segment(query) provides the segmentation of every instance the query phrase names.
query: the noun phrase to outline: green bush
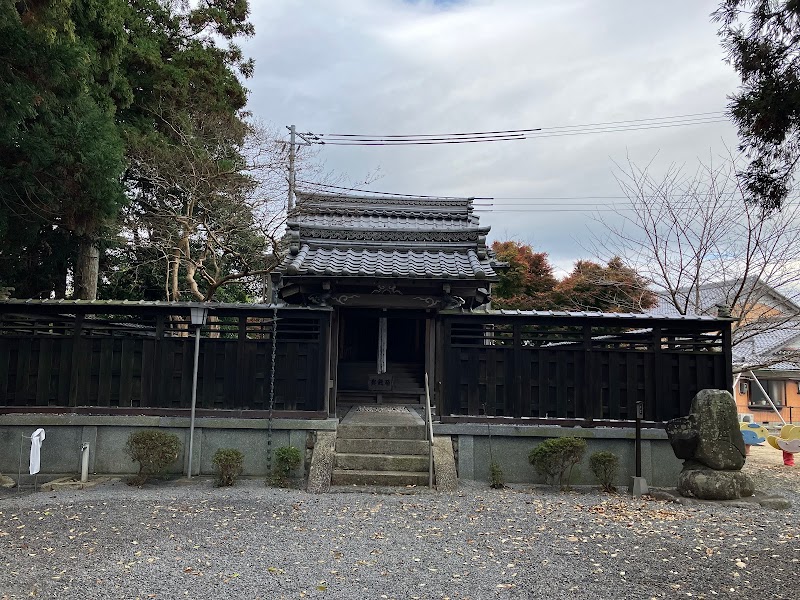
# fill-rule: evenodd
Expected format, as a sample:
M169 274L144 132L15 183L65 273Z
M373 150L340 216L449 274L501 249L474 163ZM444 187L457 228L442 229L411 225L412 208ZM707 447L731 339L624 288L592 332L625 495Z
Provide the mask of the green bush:
M546 440L533 448L529 454L529 461L550 485L557 485L563 489L569 489L569 484L574 466L581 461L586 449L586 443L583 439L570 437L560 437Z
M501 489L505 487L504 477L504 473L500 465L496 462L492 461L490 465L490 487L493 489Z
M182 446L177 435L157 430L141 430L129 435L126 445L126 452L134 462L139 462L140 467L137 475L129 479L129 483L136 485L143 485L150 477L162 475L168 467L177 460Z
M236 480L243 470L244 455L241 451L231 448L219 448L212 457L212 463L217 476L216 483L218 487L229 486L233 486Z
M616 491L613 482L618 472L619 458L614 454L607 451L599 451L590 455L589 464L591 470L601 485L603 490L609 492Z
M297 448L292 446L279 447L275 452L275 463L273 469L272 477L273 483L280 485L286 485L290 475L293 470L300 466L302 459L301 451Z

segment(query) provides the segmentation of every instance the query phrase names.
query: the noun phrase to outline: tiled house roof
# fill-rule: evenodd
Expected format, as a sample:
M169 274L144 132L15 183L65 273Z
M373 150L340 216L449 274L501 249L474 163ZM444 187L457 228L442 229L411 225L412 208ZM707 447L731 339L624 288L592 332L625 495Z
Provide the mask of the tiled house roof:
M296 208L289 214L284 242L288 247L287 255L278 270L286 276L323 276L341 278L390 278L464 280L495 280L497 276L493 266L492 253L485 243L489 228L480 226L478 217L473 214L472 200L465 198L443 198L355 196L298 192Z
M696 300L696 294L694 289L678 289L676 295L678 305L687 307L687 312L698 314L715 314L717 305L731 305L740 285L741 280L726 280L699 285L699 306ZM760 303L775 307L785 314L800 314L800 306L791 299L764 283L759 283L757 278L751 277L745 280L744 286L745 290L751 288L757 291L748 299L751 304ZM649 311L655 314L663 314L669 316L681 314L674 306L671 298L664 292L657 292L659 299L659 305Z
M800 370L800 361L795 360L800 354L800 307L790 298L754 278L745 281L745 287L751 287L759 292L749 299L751 303L773 308L778 312L771 318L757 318L748 323L741 324L733 331L733 364L758 366L760 370L782 371ZM716 282L701 285L699 289L700 303L697 307L694 291L678 290L679 303L687 302L688 314L709 315L716 314L718 304L730 306L741 280ZM660 291L658 305L647 312L661 316L676 316L680 315L669 297ZM783 354L788 360L780 360Z
M737 337L741 340L733 346L733 360L735 364L758 365L765 365L760 370L800 370L800 321L793 319L780 321L779 323L769 322L753 323L734 332L734 341ZM780 359L785 356L785 360Z

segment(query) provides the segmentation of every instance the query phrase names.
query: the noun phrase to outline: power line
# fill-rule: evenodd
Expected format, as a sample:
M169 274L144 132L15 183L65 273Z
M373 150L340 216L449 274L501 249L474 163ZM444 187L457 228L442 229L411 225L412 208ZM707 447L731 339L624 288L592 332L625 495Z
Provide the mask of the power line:
M593 134L678 127L726 122L722 113L697 113L693 115L606 122L590 124L558 126L525 129L443 134L390 134L378 135L356 134L306 134L314 143L328 145L351 146L393 146L455 144L494 142Z
M582 128L630 123L638 123L652 121L658 121L678 119L685 119L691 117L700 117L709 118L709 114L719 118L725 114L720 111L694 113L664 117L615 121L610 121L595 123L560 126L510 130L502 130L479 132L446 133L430 134L340 134L336 133L326 134L319 134L329 137L399 138L418 138L464 136L476 136L527 133L544 130L572 128Z
M641 209L626 202L602 202L604 200L624 200L629 198L623 195L587 196L583 195L563 196L478 197L432 196L378 191L304 181L303 183L325 189L330 189L396 197L439 199L479 200L474 203L474 213L563 213L578 212L582 213L636 211ZM671 198L685 198L682 204L674 205L672 209L682 211L695 209L692 199L698 194L685 193L683 194L670 194ZM507 200L594 200L601 202L542 202L519 204ZM721 200L721 204L733 206L737 203L732 200ZM795 196L789 200L799 200L800 196ZM729 192L728 195L733 195L737 192ZM637 203L645 199L636 199Z
M298 182L323 189L317 193L321 193L328 189L357 192L365 194L371 194L387 196L418 198L443 199L471 199L475 201L475 206L486 204L480 201L491 201L495 205L503 204L516 205L513 201L530 200L552 200L556 201L569 200L598 200L615 199L626 200L631 197L624 195L569 195L547 196L516 196L512 197L492 196L436 196L379 191L320 183L307 180L298 180ZM695 198L704 194L680 193L678 194L669 194L669 197L680 198ZM721 193L733 196L736 192Z
M728 122L727 119L712 120L623 128L596 129L580 131L570 131L542 134L533 134L514 136L483 137L479 138L438 139L432 138L425 140L403 140L399 141L370 139L346 141L323 141L321 144L335 146L406 146L429 145L456 144L527 140L605 133L610 133L690 126L691 125L702 125Z

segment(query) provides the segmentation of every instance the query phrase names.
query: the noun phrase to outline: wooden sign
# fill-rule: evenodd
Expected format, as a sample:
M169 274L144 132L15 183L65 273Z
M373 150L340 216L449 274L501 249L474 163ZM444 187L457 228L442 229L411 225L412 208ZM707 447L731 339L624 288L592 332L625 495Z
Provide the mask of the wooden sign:
M393 375L387 374L374 374L368 376L368 391L392 391L393 387Z

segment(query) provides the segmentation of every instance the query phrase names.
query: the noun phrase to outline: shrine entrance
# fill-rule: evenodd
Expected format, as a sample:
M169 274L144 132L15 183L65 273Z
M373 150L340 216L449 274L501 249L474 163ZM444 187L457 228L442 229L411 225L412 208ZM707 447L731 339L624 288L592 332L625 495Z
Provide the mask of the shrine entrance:
M419 403L424 396L424 384L426 336L426 315L414 311L392 310L340 309L339 314L337 382L337 403Z

